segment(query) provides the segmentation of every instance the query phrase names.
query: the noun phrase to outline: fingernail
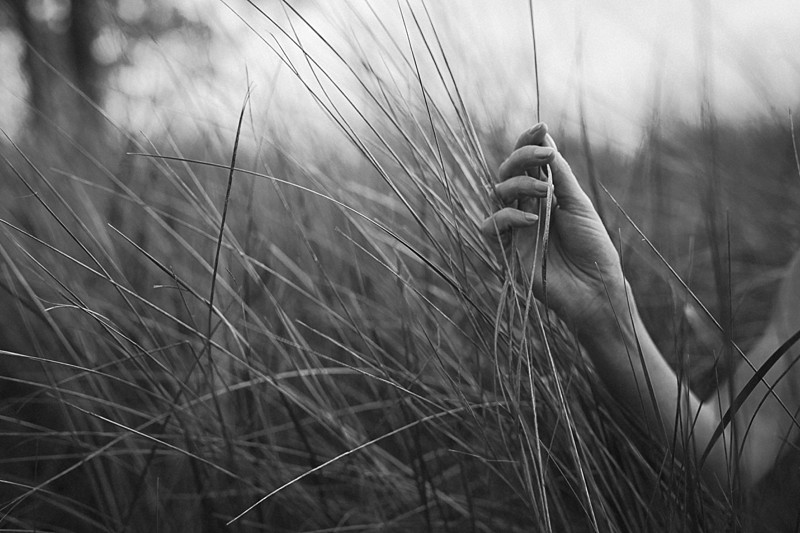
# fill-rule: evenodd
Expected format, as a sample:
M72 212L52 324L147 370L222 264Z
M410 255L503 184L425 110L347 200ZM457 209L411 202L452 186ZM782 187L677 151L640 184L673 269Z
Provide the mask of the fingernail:
M531 213L525 213L525 219L529 222L534 222L538 221L539 218L538 215Z

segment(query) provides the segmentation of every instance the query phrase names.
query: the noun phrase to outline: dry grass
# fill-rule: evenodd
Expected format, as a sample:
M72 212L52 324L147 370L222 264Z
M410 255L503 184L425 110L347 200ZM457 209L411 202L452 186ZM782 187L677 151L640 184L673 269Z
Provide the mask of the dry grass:
M342 135L315 140L315 158L294 159L292 148L259 136L245 114L238 120L248 148L237 148L239 136L187 146L169 136L152 142L135 136L108 145L97 158L62 137L62 157L49 161L30 146L5 144L0 280L5 298L0 358L5 399L0 410L2 527L56 531L213 531L228 528L234 531L658 531L715 530L748 522L735 505L713 498L663 447L618 415L567 330L554 317L542 328L527 310L526 295L480 239L476 225L492 209L486 187L514 132L491 130L474 121L459 91L428 13L403 8L407 38L377 63L365 54L359 67L316 64L291 26L271 47L300 78ZM791 255L799 193L788 120L775 116L745 130L717 124L719 196L712 199L727 216L732 245L720 265L698 198L711 174L692 165L708 157L691 127L662 125L634 162L595 145L589 165L586 144L564 139L563 146L579 171L590 166L713 313L732 310L733 338L745 344L760 330L782 264ZM605 197L608 229L619 236L637 297L664 353L695 368L702 364L679 357L699 347L681 309L689 298ZM714 266L731 268L730 296L719 301ZM336 92L356 80L359 93ZM698 372L696 383L708 386L709 376ZM412 81L403 86L391 71Z

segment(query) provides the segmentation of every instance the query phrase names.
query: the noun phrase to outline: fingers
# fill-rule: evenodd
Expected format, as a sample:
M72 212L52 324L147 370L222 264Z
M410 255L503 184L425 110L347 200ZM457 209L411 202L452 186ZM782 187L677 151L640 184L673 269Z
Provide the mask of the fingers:
M548 133L548 126L544 123L538 123L520 135L515 145L514 150L530 145L544 145L545 139Z
M545 182L526 176L515 176L496 185L495 193L500 203L506 205L517 201L519 209L508 207L502 208L483 221L481 231L486 238L490 240L500 239L504 246L508 244L508 240L512 229L529 227L536 224L538 216L525 210L526 203L533 199L546 197L551 186Z
M509 156L500 166L498 173L498 181L502 182L515 176L524 175L526 171L533 170L550 163L553 159L556 152L550 147L534 145L527 145L519 148L512 152Z
M495 186L495 194L499 202L504 205L510 204L516 201L524 200L528 198L541 198L546 197L550 187L546 182L527 176L517 176L508 179L500 183Z
M561 208L584 210L594 210L591 202L579 183L566 160L562 157L553 138L549 135L547 125L540 122L521 134L516 142L514 152L502 163L498 172L498 179L501 183L498 188L507 180L523 174L527 171L548 164L552 170L554 193Z
M484 220L481 226L481 231L485 237L489 238L498 237L511 229L527 227L534 225L538 220L538 216L534 214L521 211L510 207L506 207L496 212Z
M548 130L546 124L538 123L521 134L516 142L514 150L500 166L498 173L498 182L503 182L515 176L524 175L526 171L532 170L550 163L555 155L555 148L545 145Z
M498 182L494 189L497 199L501 205L505 206L482 222L481 231L486 237L492 239L508 240L512 229L529 227L536 224L539 218L530 211L535 211L538 199L546 197L552 186L543 181L524 174L529 171L548 165L552 172L553 199L564 212L591 218L597 216L591 201L580 185L566 160L559 153L555 142L548 132L547 126L541 122L521 134L516 143L515 149L501 165L498 171ZM517 208L507 207L511 204Z

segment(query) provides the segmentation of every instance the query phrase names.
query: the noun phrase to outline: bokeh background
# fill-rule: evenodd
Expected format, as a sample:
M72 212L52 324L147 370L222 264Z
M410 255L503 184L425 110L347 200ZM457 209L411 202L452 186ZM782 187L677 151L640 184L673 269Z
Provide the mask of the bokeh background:
M253 84L256 106L268 102L281 114L303 109L313 118L313 106L267 43L277 30L248 2L122 0L109 2L73 2L62 0L8 2L2 20L3 87L2 126L7 133L18 134L34 110L65 109L54 102L83 99L64 87L72 84L98 105L120 126L148 131L164 128L166 122L225 124L238 107L246 86ZM711 101L721 120L744 121L776 112L786 115L796 102L799 7L789 0L770 0L764 3L680 1L672 2L543 2L535 5L543 117L576 130L581 100L591 133L609 138L628 151L637 148L642 128L654 112L693 123L705 98ZM514 121L513 127L525 127L536 102L529 4L505 0L489 5L476 1L428 5L459 80L492 120ZM397 4L321 3L300 1L296 5L328 39L359 41L367 50L373 35L352 28L359 19L374 29L384 25L396 34L402 31L402 19ZM253 2L282 23L290 10L270 2ZM324 46L307 37L310 54L324 54ZM311 35L309 28L296 28L301 34Z
M776 287L800 242L800 171L793 111L800 102L800 5L795 1L571 1L347 2L208 0L9 0L0 7L0 107L2 296L1 525L59 531L215 531L270 491L305 475L232 526L241 530L308 531L684 530L702 522L712 531L742 509L663 478L652 457L598 405L596 383L565 331L557 333L558 362L547 367L541 346L506 305L503 271L476 233L492 206L485 188L519 132L544 119L589 192L619 247L645 319L666 357L689 375L696 390L707 396L737 360L724 339L751 347L770 318ZM763 506L781 531L780 497ZM529 416L535 402L544 406L541 421ZM532 442L552 447L550 460ZM718 331L698 302L723 326Z

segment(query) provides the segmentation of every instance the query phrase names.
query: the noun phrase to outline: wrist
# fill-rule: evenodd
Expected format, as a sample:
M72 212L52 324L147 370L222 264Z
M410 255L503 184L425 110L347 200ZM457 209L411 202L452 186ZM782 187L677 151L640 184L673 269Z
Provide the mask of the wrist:
M642 320L630 289L626 281L613 299L607 296L581 323L575 325L576 336L601 379L605 383L612 395L625 405L640 405L645 414L645 418L658 419L648 414L652 405L642 403L642 391L648 390L650 386L648 375L655 367L666 365L662 359L653 355L659 353Z
M573 324L578 338L585 346L592 345L598 345L607 346L621 341L626 342L634 339L641 324L641 319L634 298L626 279L619 286L613 289L609 288L599 293L585 305Z

